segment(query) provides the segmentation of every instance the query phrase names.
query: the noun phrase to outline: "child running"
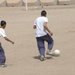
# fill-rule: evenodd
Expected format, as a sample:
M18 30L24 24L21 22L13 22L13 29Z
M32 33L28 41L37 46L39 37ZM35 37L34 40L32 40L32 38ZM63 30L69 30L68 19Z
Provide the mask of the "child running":
M14 44L14 42L7 38L6 34L4 29L6 28L6 22L5 21L1 21L0 25L1 23L0 32L0 37L2 37L7 41L13 44ZM0 67L5 67L6 65L5 66L6 59L4 50L1 45L1 42L0 45Z

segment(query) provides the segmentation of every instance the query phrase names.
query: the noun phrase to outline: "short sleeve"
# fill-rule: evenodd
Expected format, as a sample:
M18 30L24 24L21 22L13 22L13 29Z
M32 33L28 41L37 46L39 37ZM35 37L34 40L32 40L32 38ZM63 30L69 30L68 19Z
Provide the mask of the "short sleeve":
M44 22L48 22L48 18L46 18L45 17Z
M2 37L6 37L6 34L4 30L1 30L0 33Z
M37 20L35 20L34 23L35 27L37 24Z

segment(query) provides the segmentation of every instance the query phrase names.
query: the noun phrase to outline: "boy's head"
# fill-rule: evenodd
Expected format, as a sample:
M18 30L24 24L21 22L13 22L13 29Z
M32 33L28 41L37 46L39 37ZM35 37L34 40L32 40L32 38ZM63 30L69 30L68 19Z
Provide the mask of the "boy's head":
M6 21L2 20L1 23L0 23L2 28L4 29L6 26Z
M45 16L46 18L47 13L44 9L42 12L41 10L41 16Z

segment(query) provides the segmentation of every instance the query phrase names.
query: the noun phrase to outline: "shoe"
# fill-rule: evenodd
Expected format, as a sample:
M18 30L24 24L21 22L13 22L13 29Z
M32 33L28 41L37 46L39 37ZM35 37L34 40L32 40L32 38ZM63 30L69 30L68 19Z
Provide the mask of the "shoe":
M40 60L42 61L46 60L44 58L44 56L40 56Z
M46 54L48 55L52 55L54 54L50 51L47 51Z
M5 68L3 67L7 67L7 65L3 64L5 65L0 65L0 67Z

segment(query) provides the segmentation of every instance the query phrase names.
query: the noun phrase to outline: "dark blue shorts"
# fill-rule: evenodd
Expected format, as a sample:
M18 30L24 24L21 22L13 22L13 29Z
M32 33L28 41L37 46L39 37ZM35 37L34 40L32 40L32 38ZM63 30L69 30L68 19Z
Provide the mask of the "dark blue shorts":
M45 54L45 46L44 42L46 41L48 44L48 49L51 50L53 48L54 42L52 37L48 34L47 35L40 37L36 37L38 49L39 49L40 54L43 54L41 55Z

